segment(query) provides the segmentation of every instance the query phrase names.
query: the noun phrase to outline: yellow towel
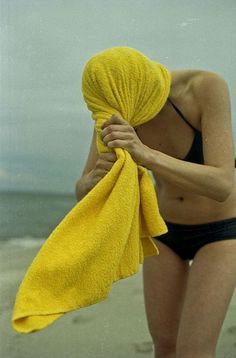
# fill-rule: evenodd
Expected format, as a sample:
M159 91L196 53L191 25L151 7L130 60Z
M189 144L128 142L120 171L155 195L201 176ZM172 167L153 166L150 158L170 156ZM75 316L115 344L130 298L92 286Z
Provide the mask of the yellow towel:
M128 151L121 148L115 148L117 159L112 168L90 192L78 203L70 211L53 231L40 249L27 271L17 292L12 319L12 326L17 332L28 333L43 329L67 312L91 305L103 300L108 296L112 283L137 273L145 256L155 255L159 253L151 237L167 233L167 227L159 212L155 191L147 169L135 163ZM154 117L164 105L169 93L171 80L170 73L164 66L151 60L139 51L129 47L114 47L98 53L89 60L84 69L82 81L82 91L87 106L96 122L97 138L97 147L100 152L107 152L113 150L103 144L100 137L101 125L114 113L126 120L133 126L139 125Z

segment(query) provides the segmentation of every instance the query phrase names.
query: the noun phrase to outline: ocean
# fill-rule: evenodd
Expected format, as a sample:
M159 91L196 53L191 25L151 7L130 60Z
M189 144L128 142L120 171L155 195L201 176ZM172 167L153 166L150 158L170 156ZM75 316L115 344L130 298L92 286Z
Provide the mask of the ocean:
M75 195L67 194L38 193L24 192L0 192L0 240L6 240L12 238L47 238L57 225L76 204L76 200Z

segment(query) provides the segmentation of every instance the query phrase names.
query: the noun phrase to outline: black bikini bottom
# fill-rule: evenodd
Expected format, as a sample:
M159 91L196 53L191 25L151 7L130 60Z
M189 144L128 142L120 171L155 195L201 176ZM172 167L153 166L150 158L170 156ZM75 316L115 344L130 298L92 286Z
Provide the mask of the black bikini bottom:
M205 245L209 243L229 239L236 239L236 217L219 221L201 224L187 225L178 224L174 223L166 222L168 228L168 232L160 236L153 237L161 242L165 244L177 253L182 259L187 260L192 260L199 249Z

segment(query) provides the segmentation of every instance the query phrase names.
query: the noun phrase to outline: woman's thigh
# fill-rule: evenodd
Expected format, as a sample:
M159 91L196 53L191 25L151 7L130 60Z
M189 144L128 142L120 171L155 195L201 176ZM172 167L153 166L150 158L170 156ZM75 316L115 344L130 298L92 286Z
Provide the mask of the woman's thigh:
M145 306L149 330L153 340L154 344L159 346L163 350L168 348L175 347L179 323L188 274L189 266L189 261L183 260L171 249L156 239L155 242L160 252L158 256L146 257L143 264L143 281Z
M187 289L179 329L177 347L178 356L184 357L194 351L197 355L209 352L211 355L215 350L222 325L235 288L236 282L236 237L235 239L213 242L205 245L199 250L195 256L189 272Z

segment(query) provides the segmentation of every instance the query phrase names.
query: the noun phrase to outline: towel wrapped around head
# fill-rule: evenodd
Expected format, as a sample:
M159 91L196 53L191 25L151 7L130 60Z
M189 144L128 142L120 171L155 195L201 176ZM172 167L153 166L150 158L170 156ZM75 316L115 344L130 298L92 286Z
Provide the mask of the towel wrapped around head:
M82 90L84 98L88 108L92 113L92 117L96 121L97 139L98 148L100 152L106 152L112 150L104 146L100 138L101 126L113 113L119 115L128 122L131 126L135 127L148 121L158 114L164 105L169 94L171 78L169 70L161 64L153 61L139 51L129 47L114 47L103 51L93 56L87 63L84 69L82 80Z
M113 283L136 273L145 256L157 255L159 252L152 238L167 232L167 228L160 214L154 187L146 169L142 166L135 163L128 151L121 148L112 149L105 146L100 137L101 125L115 113L134 127L152 119L164 106L170 90L170 72L162 65L153 61L135 49L127 47L114 47L96 54L87 63L84 69L82 80L82 92L87 106L96 122L97 140L97 147L100 152L116 151L117 159L111 169L83 199L74 206L52 232L40 249L24 276L17 293L12 318L12 326L17 332L28 333L43 329L67 312L97 303L105 299L108 295Z

